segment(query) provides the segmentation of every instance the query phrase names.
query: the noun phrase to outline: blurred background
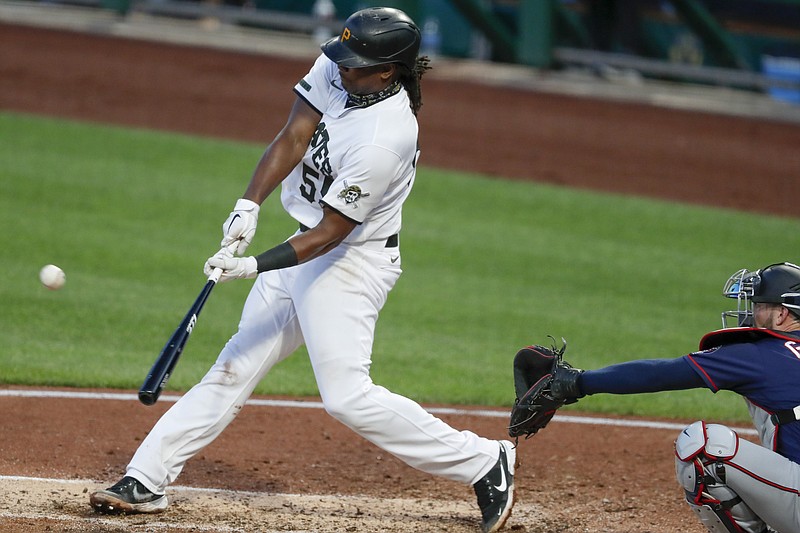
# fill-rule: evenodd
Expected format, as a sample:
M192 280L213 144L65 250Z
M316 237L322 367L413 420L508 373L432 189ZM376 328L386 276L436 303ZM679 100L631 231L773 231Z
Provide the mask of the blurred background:
M468 59L525 66L546 71L578 70L601 78L636 83L646 78L727 87L768 94L773 99L800 105L800 0L414 0L371 2L359 0L48 0L28 4L48 7L72 6L112 13L121 20L144 16L197 22L209 30L230 26L307 35L318 43L336 34L349 14L367 6L384 5L402 8L420 25L423 35L422 52L439 58ZM0 0L0 6L23 5L27 3Z
M423 53L436 56L420 120L424 160L404 225L404 265L409 267L382 316L374 375L379 382L421 401L483 405L508 405L509 358L522 343L544 342L548 333L569 339L575 365L592 369L625 357L675 355L694 348L699 337L719 325L720 286L735 269L795 259L800 246L796 199L800 194L799 1L658 2L432 1L385 2L408 11L423 30ZM268 140L282 127L295 94L290 90L319 53L319 43L339 33L347 15L372 3L317 0L230 2L223 0L0 0L0 223L8 228L4 249L26 251L6 257L6 282L0 285L1 383L134 388L204 280L198 267L217 246L219 228ZM234 327L248 284L239 284L218 292L171 387L185 389L201 377ZM741 402L708 403L705 390L655 401L648 415L697 417L701 407L717 417L746 419ZM259 393L313 395L316 388L307 358L291 358ZM275 198L253 247L265 250L294 229ZM643 400L610 398L581 402L580 409L644 414ZM51 261L65 269L69 282L55 294L38 285L37 270Z

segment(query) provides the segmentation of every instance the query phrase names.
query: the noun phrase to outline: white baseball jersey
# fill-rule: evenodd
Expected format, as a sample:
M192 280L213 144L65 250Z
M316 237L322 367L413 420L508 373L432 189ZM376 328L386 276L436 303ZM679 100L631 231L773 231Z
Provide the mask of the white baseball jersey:
M321 220L323 203L358 224L344 242L352 244L365 241L383 240L399 232L401 225L401 206L413 186L417 156L418 123L410 108L409 99L404 91L364 108L346 106L349 94L343 90L337 65L323 54L319 56L309 73L294 87L295 93L323 115L319 125L301 162L282 183L281 200L286 211L301 224L312 228Z

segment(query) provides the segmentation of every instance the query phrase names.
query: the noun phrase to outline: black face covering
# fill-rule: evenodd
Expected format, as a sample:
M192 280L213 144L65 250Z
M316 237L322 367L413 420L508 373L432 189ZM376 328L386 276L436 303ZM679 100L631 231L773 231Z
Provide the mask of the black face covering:
M398 93L401 89L401 85L399 81L395 81L383 90L377 92L365 95L358 95L348 94L348 97L345 108L350 108L354 107L365 108L382 101Z

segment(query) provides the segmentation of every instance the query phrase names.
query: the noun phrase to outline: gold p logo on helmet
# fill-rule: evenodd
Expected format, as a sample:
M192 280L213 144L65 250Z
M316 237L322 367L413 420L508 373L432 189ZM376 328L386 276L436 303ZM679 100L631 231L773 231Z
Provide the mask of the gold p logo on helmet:
M349 29L350 28L345 27L342 33L341 40L341 41L345 41L350 39L351 33Z

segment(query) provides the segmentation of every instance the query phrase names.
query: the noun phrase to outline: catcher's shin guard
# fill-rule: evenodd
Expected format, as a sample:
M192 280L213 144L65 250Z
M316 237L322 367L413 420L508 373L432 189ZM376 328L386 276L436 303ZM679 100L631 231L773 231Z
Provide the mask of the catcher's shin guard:
M735 491L726 484L725 462L733 458L738 450L738 435L726 426L695 422L682 432L675 443L676 453L676 475L684 490L688 504L696 514L703 525L712 533L762 533L766 531L765 524L747 505Z

